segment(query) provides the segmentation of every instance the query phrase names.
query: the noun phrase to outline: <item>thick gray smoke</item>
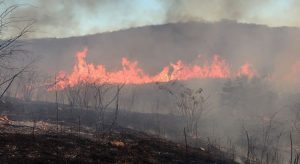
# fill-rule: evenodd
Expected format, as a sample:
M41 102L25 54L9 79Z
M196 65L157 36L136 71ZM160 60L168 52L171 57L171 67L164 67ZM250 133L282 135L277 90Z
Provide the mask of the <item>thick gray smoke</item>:
M299 22L298 18L299 12L299 2L295 0L279 1L275 1L267 0L263 1L255 0L239 0L235 1L227 0L166 0L162 1L158 0L145 1L133 0L101 0L97 1L89 0L62 0L40 1L35 0L29 1L20 0L5 2L9 4L14 2L22 4L27 4L15 15L24 17L35 18L37 22L36 26L37 30L31 37L61 37L74 36L98 33L143 26L152 25L193 21L206 21L213 22L227 19L239 22L261 24L276 26L298 26Z
M52 76L60 70L71 72L75 59L75 53L86 47L90 50L86 60L94 65L105 64L109 70L119 69L122 56L139 62L139 66L151 75L156 73L171 62L182 60L187 63L195 63L198 55L206 56L209 60L214 54L220 55L234 70L246 62L253 65L258 77L249 80L244 78L230 79L198 80L186 82L191 89L202 87L209 100L209 111L203 117L200 124L201 137L220 137L223 143L228 137L237 145L241 145L241 150L245 150L245 130L259 144L263 143L262 139L269 124L274 124L269 135L273 139L282 134L283 141L286 142L288 131L293 131L295 127L299 129L299 95L300 91L299 84L300 63L299 70L293 67L300 59L299 52L300 32L299 28L285 27L270 27L263 25L236 23L240 21L258 23L264 20L271 24L277 17L267 18L260 17L252 13L265 9L266 12L270 10L271 1L232 1L228 0L198 1L194 0L186 1L155 1L158 6L156 12L143 12L136 7L135 1L58 1L41 1L36 9L31 10L25 9L19 12L20 15L37 16L38 28L42 30L37 32L37 36L67 36L127 28L131 29L113 32L77 37L54 39L33 39L27 48L31 52L42 57L38 65L39 71ZM165 93L158 90L155 84L144 86L130 86L123 91L120 104L125 109L138 112L167 114L173 112L175 101ZM102 21L104 17L98 12L111 14L103 16L107 19L120 19L124 26L114 25L109 29L98 29L103 26L88 25L97 20ZM170 124L159 124L171 126L166 128L175 129L177 134L181 134L182 128L175 127L167 120L161 120ZM145 17L131 17L128 12L135 10ZM217 21L222 19L231 19L235 21L205 22L196 22L200 20L209 21ZM294 7L290 10L293 16L300 13ZM292 17L287 21L294 25L298 23ZM298 1L290 0L289 5L297 6ZM282 17L278 17L278 22L282 25ZM144 18L157 13L156 17ZM153 25L145 27L131 28L144 25ZM152 124L146 120L141 119L146 124ZM288 144L281 143L284 148ZM300 140L294 142L299 145ZM299 136L296 130L294 135ZM274 151L273 147L267 148ZM155 26L152 24L164 24ZM121 18L124 14L126 19ZM45 35L41 34L44 29Z
M180 59L187 63L194 63L200 53L210 59L214 54L218 54L229 63L231 67L237 68L246 62L252 63L259 77L251 80L243 79L213 79L207 80L201 79L193 81L185 82L191 88L203 88L205 96L209 97L209 103L208 112L202 117L199 129L202 137L215 137L225 144L228 138L237 145L241 146L241 150L245 150L245 128L251 137L257 138L258 144L264 143L260 139L263 133L271 122L274 126L271 131L272 139L276 139L282 133L281 147L286 146L288 132L295 124L299 129L299 119L295 118L295 113L299 113L299 107L297 103L299 99L299 71L292 74L296 80L290 84L289 78L282 75L291 73L293 65L300 59L299 53L300 49L298 45L300 36L300 29L287 27L275 28L252 24L243 24L232 21L223 21L215 23L202 23L192 22L143 27L109 33L60 39L36 39L32 41L29 49L33 54L42 56L39 70L52 75L60 70L64 70L68 73L72 71L72 67L75 62L75 53L86 47L90 50L86 60L94 65L101 64L106 65L110 71L120 68L121 58L125 56L133 60L138 60L140 65L147 73L154 74L160 71L163 66ZM123 109L145 113L153 113L168 114L174 111L176 102L168 94L159 90L155 83L147 86L130 86L122 91L121 105ZM157 126L166 125L165 130L176 131L176 136L181 134L183 128L177 126L180 122L161 119L157 122L167 122ZM142 119L142 123L134 124L135 126L142 125L151 125L153 122ZM171 137L166 131L166 136ZM140 128L145 130L145 126ZM295 132L296 136L300 135Z
M169 0L168 3L167 21L177 22L180 21L195 21L199 20L216 21L223 19L239 20L244 19L252 15L254 10L261 8L267 5L271 2L269 0L265 1L261 1L257 0L249 1L237 0L239 1L221 0L214 0L210 1L202 0L190 0L186 1L174 0L176 1Z
M293 67L299 59L299 55L300 49L298 45L300 33L298 29L294 28L270 28L265 26L250 24L241 24L230 21L225 21L216 23L183 23L152 26L121 31L81 37L77 37L62 39L43 39L33 40L29 49L33 54L42 56L43 60L41 60L42 66L41 70L53 74L53 68L57 72L61 70L71 72L74 64L76 61L75 56L77 51L88 48L89 52L87 58L87 62L95 65L102 64L106 65L109 70L115 70L120 68L122 57L126 57L132 60L137 60L140 67L144 69L146 73L153 75L161 71L163 67L180 60L186 63L195 64L202 61L196 56L200 55L210 60L214 54L220 55L230 66L234 71L247 62L253 65L254 69L260 77L279 79L275 82L283 84L283 77L292 72ZM296 73L290 75L297 79Z

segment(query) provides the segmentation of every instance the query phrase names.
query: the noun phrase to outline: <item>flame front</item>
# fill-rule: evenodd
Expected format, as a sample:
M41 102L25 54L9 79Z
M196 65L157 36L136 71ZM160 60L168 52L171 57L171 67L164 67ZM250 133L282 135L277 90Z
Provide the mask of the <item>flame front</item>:
M116 84L120 84L124 83L129 84L142 84L158 82L166 82L176 80L187 80L191 79L212 78L229 78L232 76L229 65L222 59L217 55L214 56L212 61L209 65L207 61L202 66L198 65L194 65L186 64L180 60L173 64L164 67L161 72L153 76L151 76L144 71L143 69L139 68L137 61L131 61L126 58L122 58L122 69L114 71L108 71L104 65L96 65L86 63L86 57L88 53L88 49L84 49L84 50L77 53L76 58L76 64L74 65L73 72L69 75L62 71L58 72L56 85L51 89L63 89L67 87L72 87L82 83L100 84L105 83ZM241 67L237 74L233 74L233 76L247 76L250 78L254 76L254 72L248 63Z

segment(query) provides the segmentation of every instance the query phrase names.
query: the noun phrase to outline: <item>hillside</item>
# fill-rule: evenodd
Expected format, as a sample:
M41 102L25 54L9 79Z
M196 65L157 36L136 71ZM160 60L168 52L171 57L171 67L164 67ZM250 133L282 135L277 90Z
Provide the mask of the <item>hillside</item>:
M284 56L286 62L297 57L300 48L298 44L300 40L300 31L298 28L282 27L275 28L261 25L251 24L243 24L230 21L222 21L214 23L193 22L148 26L106 33L85 36L66 38L55 38L28 40L27 49L36 56L40 56L38 64L41 70L48 73L53 73L53 71L65 70L70 71L75 61L75 53L80 50L86 47L89 49L88 61L97 64L104 64L110 69L115 69L121 66L121 58L125 56L132 60L138 60L141 67L151 74L157 73L164 66L179 59L191 63L200 54L204 56L210 56L218 54L229 62L234 67L239 66L246 61L252 63L259 72L267 72L275 70L276 64L281 63Z
M65 119L61 110L60 115L59 124L57 125L53 116L56 110L51 110L47 111L48 117L42 116L37 119L29 118L32 114L29 109L23 111L19 110L12 110L8 112L8 117L1 116L0 121L0 159L2 163L205 163L234 163L227 155L211 145L207 145L205 148L197 147L199 148L187 147L183 144L179 144L151 135L131 129L120 127L113 128L112 131L107 131L95 132L93 127L75 123ZM36 106L32 103L31 107ZM43 107L46 108L46 103ZM37 107L40 108L39 104Z

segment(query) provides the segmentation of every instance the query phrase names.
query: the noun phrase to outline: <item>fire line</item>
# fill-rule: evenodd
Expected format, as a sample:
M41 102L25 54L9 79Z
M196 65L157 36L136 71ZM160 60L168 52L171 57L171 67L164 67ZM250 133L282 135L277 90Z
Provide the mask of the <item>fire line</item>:
M203 78L229 78L233 76L246 76L252 78L255 74L251 65L252 64L247 63L240 67L240 68L236 73L232 73L230 69L229 64L219 56L215 55L210 63L205 61L203 65L193 65L187 64L180 60L179 59L176 63L172 63L162 68L160 72L152 76L146 73L143 69L138 66L138 61L131 61L126 58L122 58L122 69L113 71L108 71L104 65L97 65L91 64L86 62L86 57L88 53L88 49L86 47L84 50L77 52L76 57L76 62L73 68L73 70L69 75L63 71L59 71L55 88L59 90L63 89L67 87L72 87L82 83L100 84L104 83L117 84L123 83L130 84L144 84L158 82L166 82L176 80L205 79Z

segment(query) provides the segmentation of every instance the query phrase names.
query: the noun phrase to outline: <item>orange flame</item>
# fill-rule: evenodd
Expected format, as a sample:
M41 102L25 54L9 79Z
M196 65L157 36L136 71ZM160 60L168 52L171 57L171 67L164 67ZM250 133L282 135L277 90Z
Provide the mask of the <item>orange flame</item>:
M245 76L251 78L255 75L254 70L253 72L253 67L248 63L247 63L242 66L241 67L238 72L237 75L240 76Z
M89 49L84 49L83 51L79 51L76 56L76 63L73 68L73 72L68 75L65 72L61 71L58 73L55 87L52 89L63 89L67 87L72 87L82 83L100 84L104 83L117 84L123 83L130 84L142 84L158 82L166 82L176 80L184 80L204 78L230 78L231 74L230 72L229 65L222 59L219 56L215 55L211 63L207 64L208 62L202 66L198 65L192 65L186 64L180 60L173 64L164 67L161 72L153 76L151 76L143 71L139 66L137 61L131 61L126 58L122 58L122 69L114 71L108 71L104 65L100 65L96 66L92 64L86 63L86 57ZM249 64L244 64L241 68L237 74L238 76L243 75L247 76L250 78L254 76L252 69Z

